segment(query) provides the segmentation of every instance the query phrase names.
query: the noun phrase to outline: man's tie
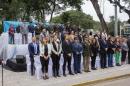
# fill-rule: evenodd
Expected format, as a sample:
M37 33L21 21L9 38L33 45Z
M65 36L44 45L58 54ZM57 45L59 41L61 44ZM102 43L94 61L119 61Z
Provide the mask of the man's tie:
M37 44L36 43L34 44L35 54L37 54Z

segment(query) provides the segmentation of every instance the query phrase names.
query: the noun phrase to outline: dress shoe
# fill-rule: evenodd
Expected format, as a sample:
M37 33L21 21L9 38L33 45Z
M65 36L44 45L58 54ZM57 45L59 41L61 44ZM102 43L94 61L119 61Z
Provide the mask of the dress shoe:
M31 72L31 76L34 76L34 72Z
M59 75L57 75L57 77L62 77Z
M31 74L31 76L34 76L34 74Z
M45 78L48 79L50 78L46 75Z
M118 62L116 65L117 66L121 66Z
M62 75L65 77L68 75L64 74Z
M82 74L82 72L80 70L78 73Z
M106 66L103 68L108 68Z
M112 66L108 66L110 67L114 67L113 64Z
M46 80L46 78L47 77L43 76L43 79Z
M76 71L75 74L78 74Z
M58 77L54 74L53 76L56 78Z
M77 74L76 70L74 73Z
M98 70L96 68L92 68L92 70Z
M84 72L89 72L89 70L84 70Z
M69 73L71 75L75 75L73 73Z
M92 72L89 70L85 71L88 72Z

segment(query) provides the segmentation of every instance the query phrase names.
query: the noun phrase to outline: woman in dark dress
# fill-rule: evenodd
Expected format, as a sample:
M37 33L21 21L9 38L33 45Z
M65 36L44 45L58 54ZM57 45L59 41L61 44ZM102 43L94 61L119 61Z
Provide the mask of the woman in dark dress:
M92 70L96 70L95 63L96 63L96 59L98 52L98 50L99 46L97 41L96 38L91 39L92 41L90 45L91 51L91 68Z

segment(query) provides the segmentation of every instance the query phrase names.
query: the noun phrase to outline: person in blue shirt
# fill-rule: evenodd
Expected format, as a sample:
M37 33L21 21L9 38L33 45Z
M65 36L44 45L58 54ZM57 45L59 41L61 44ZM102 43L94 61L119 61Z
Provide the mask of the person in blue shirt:
M74 61L74 72L75 74L80 73L81 73L81 56L83 52L83 47L81 43L79 41L78 37L75 37L74 39L74 43L72 44L72 48Z

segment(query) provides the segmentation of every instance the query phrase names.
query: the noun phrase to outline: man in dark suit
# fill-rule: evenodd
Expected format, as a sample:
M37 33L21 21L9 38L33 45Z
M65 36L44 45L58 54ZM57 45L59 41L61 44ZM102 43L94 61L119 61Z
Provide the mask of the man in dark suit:
M40 44L36 43L36 37L33 37L32 39L32 43L29 44L28 47L30 57L31 65L31 75L34 75L34 58L37 54L38 56L40 52L39 49L39 45Z
M65 74L66 68L66 63L68 63L68 70L70 75L74 75L73 74L71 70L71 66L72 52L72 47L70 42L68 36L66 36L65 40L62 45L63 55L64 59L63 68L63 76L66 76L66 72Z
M100 40L99 38L100 51L100 64L102 69L107 68L107 65L106 67L107 64L107 60L106 62L107 56L107 49L108 45L107 47L107 42L104 36L102 36Z
M128 56L128 64L130 64L130 36L129 36L127 41L128 49L129 47Z

